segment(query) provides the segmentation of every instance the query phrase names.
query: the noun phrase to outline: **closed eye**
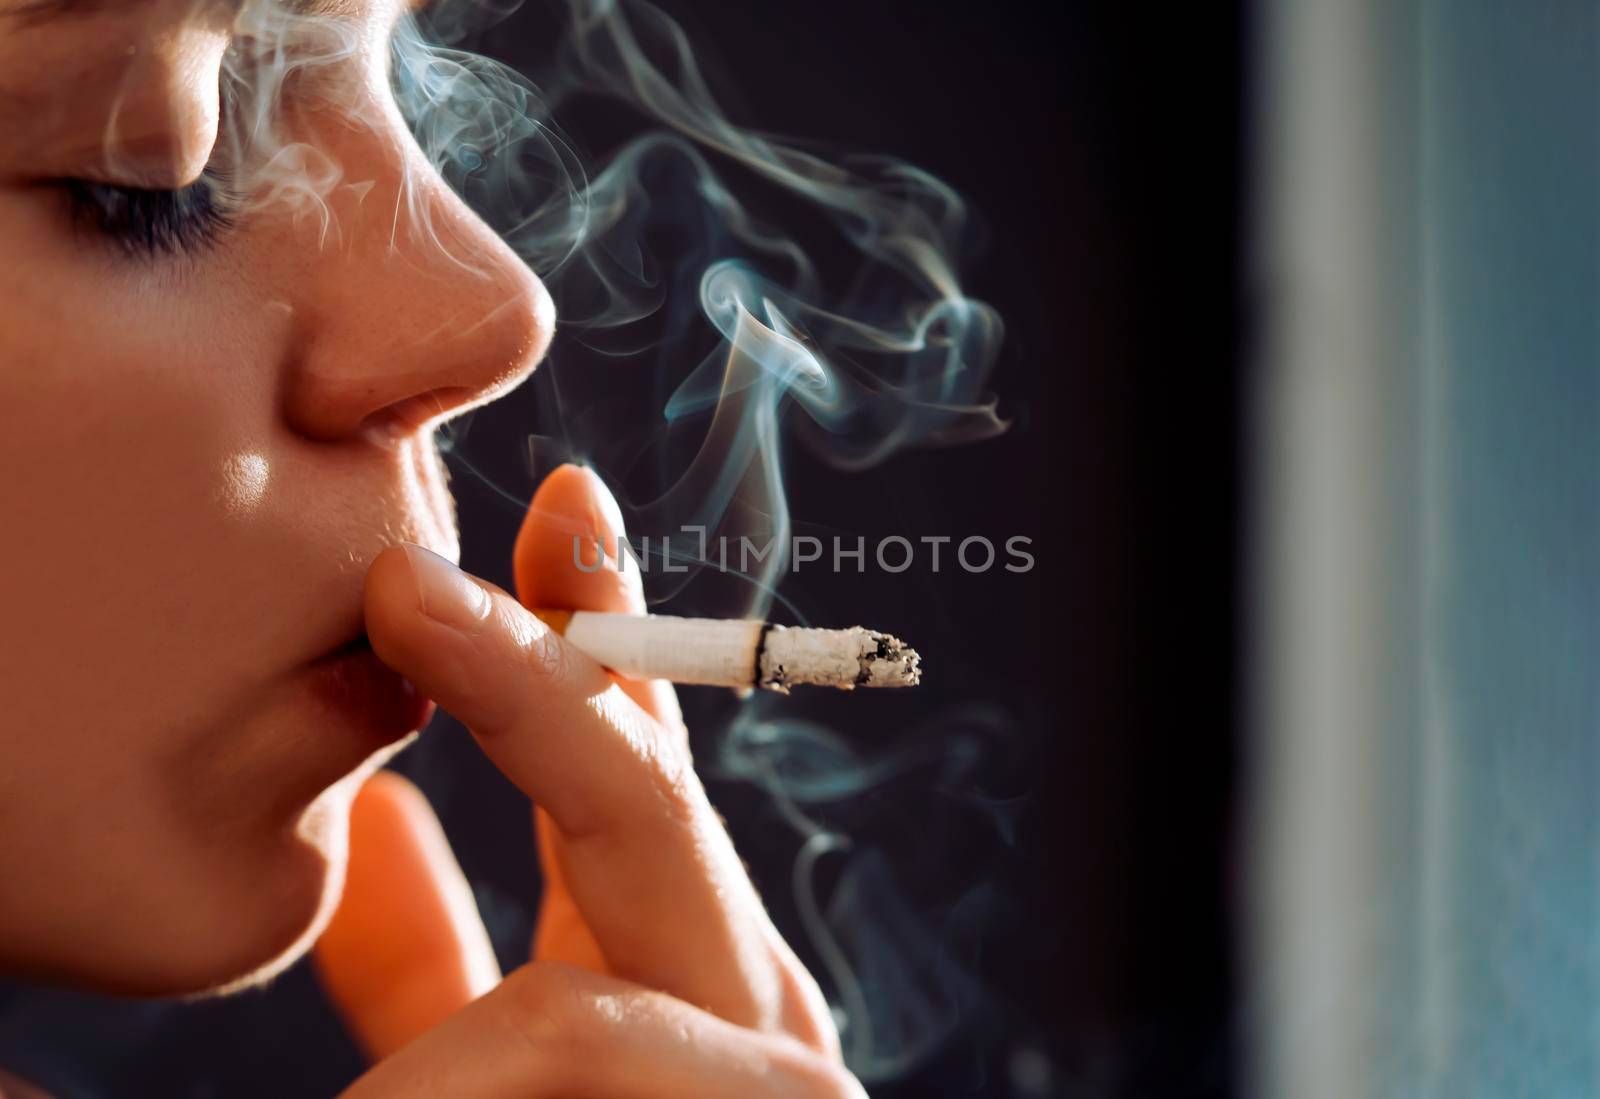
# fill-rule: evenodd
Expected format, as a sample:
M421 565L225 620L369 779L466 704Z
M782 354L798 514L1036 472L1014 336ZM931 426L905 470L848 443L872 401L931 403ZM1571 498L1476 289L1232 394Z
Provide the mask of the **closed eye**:
M196 250L208 245L232 224L235 202L220 174L209 169L191 185L175 190L151 189L69 179L62 182L76 220L135 255L150 256Z

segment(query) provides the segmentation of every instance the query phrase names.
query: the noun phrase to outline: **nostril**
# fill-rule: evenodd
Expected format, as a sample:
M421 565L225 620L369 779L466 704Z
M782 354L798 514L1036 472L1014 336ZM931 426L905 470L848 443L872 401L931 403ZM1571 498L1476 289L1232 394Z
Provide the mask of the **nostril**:
M435 426L478 398L481 392L473 387L459 386L435 388L386 405L365 417L360 425L364 436L385 442L417 434L421 430Z

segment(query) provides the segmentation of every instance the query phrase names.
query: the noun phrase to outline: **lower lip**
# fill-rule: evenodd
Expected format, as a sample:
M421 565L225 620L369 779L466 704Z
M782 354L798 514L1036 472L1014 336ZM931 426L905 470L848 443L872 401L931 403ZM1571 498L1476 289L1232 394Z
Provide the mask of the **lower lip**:
M409 681L383 664L370 648L363 646L334 654L317 663L313 673L313 688L322 700L352 724L384 744L398 739L424 726L435 711L435 703L420 694Z

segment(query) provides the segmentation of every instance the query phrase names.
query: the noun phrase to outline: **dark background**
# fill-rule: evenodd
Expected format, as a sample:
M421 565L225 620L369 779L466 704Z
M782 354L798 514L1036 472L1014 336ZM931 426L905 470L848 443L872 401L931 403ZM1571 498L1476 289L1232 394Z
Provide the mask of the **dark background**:
M796 531L874 536L938 533L1033 537L1034 572L797 579L783 589L817 620L877 623L914 641L930 659L928 682L913 697L795 698L780 712L826 722L866 757L910 759L900 776L817 813L847 832L909 923L886 925L917 997L956 1025L904 1076L872 1087L874 1096L1229 1095L1236 1082L1232 821L1236 760L1238 441L1242 318L1238 291L1243 190L1243 17L1231 3L1153 12L1113 4L965 5L895 0L704 5L672 1L661 5L688 27L735 122L907 159L954 185L988 223L988 248L968 270L964 288L1000 309L1008 335L992 384L1013 427L1004 437L948 450L911 451L868 473L840 474L797 454L787 469ZM267 990L208 1005L134 1004L24 987L0 993L0 1062L70 1095L331 1095L361 1069L303 963ZM397 765L421 783L439 808L507 965L524 946L537 893L527 810L444 718ZM684 699L712 791L783 931L810 960L787 884L799 840L781 826L766 794L715 772L732 701L722 692L689 690ZM523 438L541 413L538 381L474 419L461 452L497 486L526 498L543 469L529 469ZM505 583L519 511L476 477L456 472L467 569ZM514 59L543 35L552 11L536 2L482 40L485 51ZM562 117L577 139L601 141L604 124ZM843 858L818 868L824 900L843 875Z

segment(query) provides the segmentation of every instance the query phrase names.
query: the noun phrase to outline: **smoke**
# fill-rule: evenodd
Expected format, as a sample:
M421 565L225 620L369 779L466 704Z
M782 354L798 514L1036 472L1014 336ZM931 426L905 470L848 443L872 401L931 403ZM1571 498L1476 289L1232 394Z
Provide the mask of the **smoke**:
M954 191L914 166L881 156L835 160L732 125L714 99L680 27L649 5L573 0L543 92L503 65L436 41L471 26L472 5L448 6L427 21L405 20L396 32L392 79L396 97L429 161L546 281L558 303L563 336L546 370L548 388L559 393L575 371L653 370L660 403L651 412L657 431L643 446L638 415L608 426L634 450L601 465L628 478L643 463L672 464L635 480L647 487L624 502L635 530L661 538L690 525L716 536L770 539L780 548L752 574L701 587L701 600L713 613L764 615L785 565L789 525L781 462L784 438L795 438L826 463L845 469L867 469L908 448L987 438L1005 429L985 388L1003 331L996 311L962 292L956 268L970 237L968 212ZM587 169L554 121L585 98L626 107L648 127ZM758 215L735 194L735 181L816 224L834 280L797 237ZM533 457L598 457L599 424L577 435L564 420L565 438L534 439ZM706 564L690 556L684 578L651 592L658 600L676 595ZM692 457L669 462L688 435L699 435Z
M876 739L892 746L868 756L819 723L787 717L768 695L745 704L701 767L719 778L743 780L761 789L780 818L800 840L789 883L796 913L832 990L847 1064L867 1083L898 1078L916 1066L960 1026L972 1024L989 1005L978 981L956 960L980 938L978 923L1003 903L980 878L928 905L941 913L937 930L929 912L908 902L909 888L930 876L948 891L944 845L992 846L996 840L1009 845L1021 801L996 801L974 793L982 766L1011 727L998 707L964 706L891 738L880 731ZM914 836L896 850L857 842L851 835L878 832L875 811L919 822ZM819 899L822 862L841 861L828 901ZM934 864L932 874L902 858L911 846Z
M776 598L791 539L783 463L796 445L836 470L867 470L909 449L991 438L1006 428L986 387L1004 333L997 311L963 291L959 272L976 235L962 198L931 174L885 155L838 157L735 125L717 102L681 28L647 3L571 0L550 19L561 35L539 83L464 47L471 37L519 5L458 2L399 17L387 55L377 60L346 18L305 16L271 0L257 0L242 11L223 77L229 159L245 203L287 203L330 241L341 232L328 198L343 187L362 197L373 182L349 177L326 152L285 136L284 89L343 106L352 127L397 109L415 140L406 162L439 174L544 279L559 307L560 333L536 380L552 430L528 436L529 464L545 468L558 459L590 460L617 485L632 532L671 552L682 573L652 572L652 601L681 596L690 582L698 612L765 617ZM822 818L898 779L932 774L951 787L972 774L996 727L992 710L956 715L878 758L861 758L823 727L779 719L753 699L724 733L709 768L767 791L800 843L793 874L794 903L837 1002L849 1064L867 1080L894 1077L928 1054L974 1006L976 987L896 886L892 860ZM394 239L441 249L471 277L475 258L430 219L418 174L403 183L392 214ZM635 133L599 155L584 152L557 125L593 104L632 116ZM699 546L741 536L776 549L747 573L710 563ZM456 469L481 476L465 445L470 419L448 427L439 442ZM824 864L833 864L831 901L819 899ZM512 508L526 506L520 493L494 484ZM970 889L949 910L975 903Z

